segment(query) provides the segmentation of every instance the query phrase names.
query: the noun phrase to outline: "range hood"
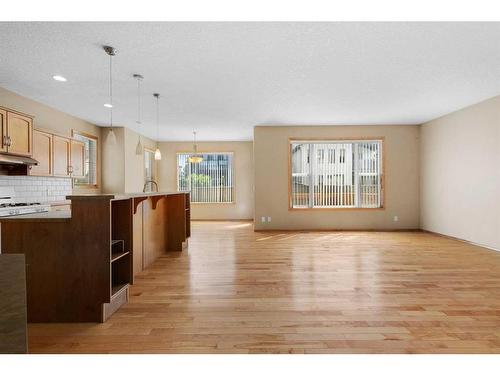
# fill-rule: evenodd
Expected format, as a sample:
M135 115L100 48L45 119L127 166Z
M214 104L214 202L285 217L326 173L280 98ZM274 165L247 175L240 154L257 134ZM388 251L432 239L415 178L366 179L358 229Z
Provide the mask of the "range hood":
M18 156L7 154L0 154L0 164L7 165L25 165L29 166L38 165L38 161L30 157L22 156Z

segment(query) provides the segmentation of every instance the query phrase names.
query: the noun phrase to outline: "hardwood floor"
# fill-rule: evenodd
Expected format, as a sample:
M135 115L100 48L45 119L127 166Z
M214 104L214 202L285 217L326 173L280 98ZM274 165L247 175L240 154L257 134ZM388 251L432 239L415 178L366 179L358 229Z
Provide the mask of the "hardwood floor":
M136 285L132 286L130 302L103 324L29 324L29 351L35 353L341 353L500 353L500 253L427 233L347 232L288 232L254 233L251 222L194 222L188 250L162 257L136 278Z

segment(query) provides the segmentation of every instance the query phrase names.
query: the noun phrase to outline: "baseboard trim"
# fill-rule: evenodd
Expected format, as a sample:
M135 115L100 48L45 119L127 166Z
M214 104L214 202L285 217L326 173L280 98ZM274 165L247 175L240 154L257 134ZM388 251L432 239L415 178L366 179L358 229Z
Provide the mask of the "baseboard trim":
M198 222L196 221L203 222L253 222L253 219L192 219L189 221L194 222Z
M424 229L421 229L422 232L431 234L435 235L449 239L458 241L466 243L470 245L471 245L495 251L500 252L500 249L486 245L474 242L460 238L436 232Z
M421 229L417 228L407 228L403 229L254 229L254 232L267 232L265 233L274 232L298 232L302 233L311 232L421 232Z

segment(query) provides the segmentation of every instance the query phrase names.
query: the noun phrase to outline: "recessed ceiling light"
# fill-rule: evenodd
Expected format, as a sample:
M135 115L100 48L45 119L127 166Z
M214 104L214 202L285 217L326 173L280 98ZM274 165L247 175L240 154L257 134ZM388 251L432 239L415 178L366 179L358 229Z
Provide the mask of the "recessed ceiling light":
M58 75L54 75L52 78L57 81L64 82L68 81L67 80L65 77Z
M111 108L114 106L111 104L106 103L105 105L104 103L104 107Z

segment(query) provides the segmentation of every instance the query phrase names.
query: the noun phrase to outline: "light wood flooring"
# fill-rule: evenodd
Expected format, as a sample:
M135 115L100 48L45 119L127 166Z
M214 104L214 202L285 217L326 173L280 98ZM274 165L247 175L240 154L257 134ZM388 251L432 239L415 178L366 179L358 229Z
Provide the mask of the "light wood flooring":
M412 232L280 232L254 233L250 222L194 222L188 249L180 253L172 253L159 259L139 277L131 288L131 300L103 324L29 324L29 350L33 353L492 353L500 353L500 253L428 233Z

